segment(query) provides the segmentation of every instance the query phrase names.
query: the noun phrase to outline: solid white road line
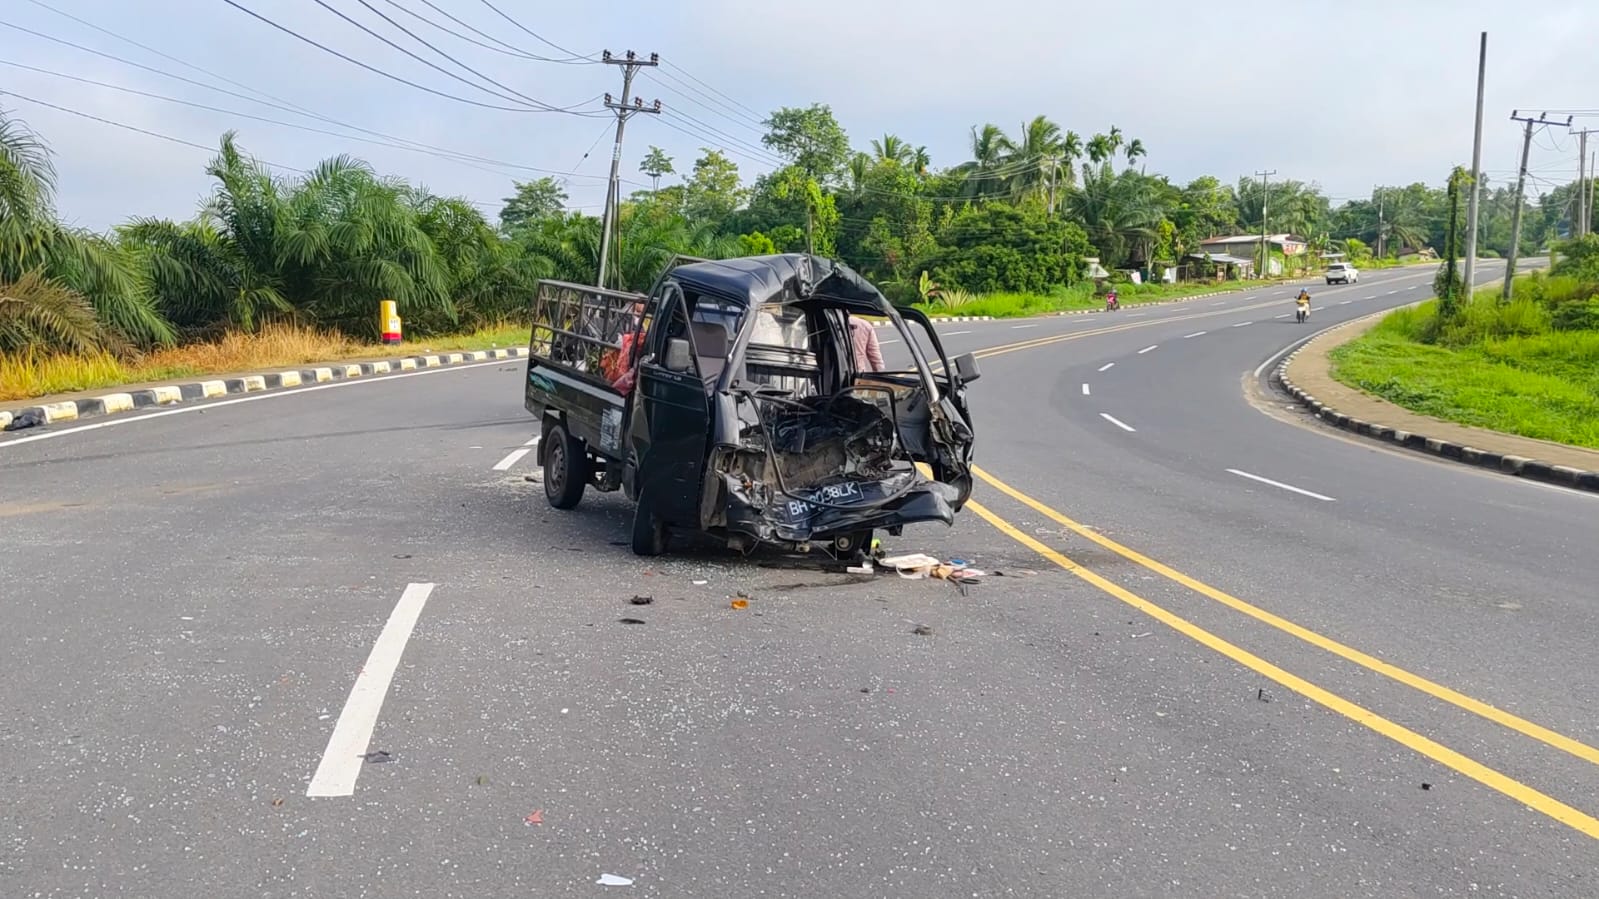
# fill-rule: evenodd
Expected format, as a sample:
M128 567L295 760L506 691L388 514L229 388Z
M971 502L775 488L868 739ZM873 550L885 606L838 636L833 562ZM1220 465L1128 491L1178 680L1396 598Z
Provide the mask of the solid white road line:
M1108 370L1114 366L1116 362L1109 362L1102 366L1097 370L1100 372L1104 372Z
M1253 321L1246 321L1244 322L1236 323L1231 326L1233 327L1241 327L1253 325Z
M1015 325L1011 326L1011 329L1026 329L1036 327L1036 324L1024 324L1022 325Z
M365 663L358 674L317 769L306 791L308 797L352 796L377 718L393 676L416 622L435 586L431 583L411 583L406 588L377 639Z
M1151 345L1147 347L1138 351L1137 350L1137 354L1146 354L1156 349L1159 345Z
M115 418L58 431L52 431L14 439L0 441L0 449L15 445L56 438L99 429L119 426L177 415L186 414L244 403L264 401L304 395L320 391L394 382L408 378L441 374L489 366L504 365L509 361L526 361L521 359L501 359L376 377L310 386L185 406L153 413Z
M521 448L512 452L505 457L493 466L493 471L505 471L509 469L532 451L530 448Z
M1183 339L1189 339L1204 335L1208 332L1202 330L1200 331L1185 335Z
M1134 428L1120 421L1107 413L1099 413L1102 418L1127 432L1135 432Z
M1087 383L1082 383L1082 393L1085 397L1091 395L1090 390L1090 385Z
M1236 469L1226 469L1229 473L1292 492L1322 501L1335 502L1333 498L1286 484Z

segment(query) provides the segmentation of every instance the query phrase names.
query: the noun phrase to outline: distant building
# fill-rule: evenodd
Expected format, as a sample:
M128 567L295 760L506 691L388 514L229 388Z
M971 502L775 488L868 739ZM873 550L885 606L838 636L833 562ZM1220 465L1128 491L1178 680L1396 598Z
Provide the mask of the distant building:
M1201 252L1213 256L1228 256L1254 260L1259 258L1260 252L1261 234L1216 237L1200 242ZM1308 244L1304 238L1287 233L1266 235L1267 243L1285 256L1298 256L1307 252ZM1281 274L1282 266L1280 261L1272 259L1269 274Z

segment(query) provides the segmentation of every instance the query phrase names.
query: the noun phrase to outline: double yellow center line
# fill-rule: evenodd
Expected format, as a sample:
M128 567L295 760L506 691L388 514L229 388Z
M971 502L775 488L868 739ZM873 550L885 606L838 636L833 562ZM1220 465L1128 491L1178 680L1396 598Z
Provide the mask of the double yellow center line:
M1316 703L1590 837L1599 840L1598 819L1406 727L1285 670L1080 565L1022 530L976 501L968 501L967 507L1008 537L1094 587L1235 662ZM1201 581L1108 538L1013 487L977 466L972 473L996 490L1056 522L1074 534L1175 583L1279 631L1389 679L1582 760L1599 766L1599 749L1375 657L1288 620ZM978 359L1158 323L1152 321L1124 324L1000 346L976 352ZM1234 309L1159 319L1160 323L1242 311Z

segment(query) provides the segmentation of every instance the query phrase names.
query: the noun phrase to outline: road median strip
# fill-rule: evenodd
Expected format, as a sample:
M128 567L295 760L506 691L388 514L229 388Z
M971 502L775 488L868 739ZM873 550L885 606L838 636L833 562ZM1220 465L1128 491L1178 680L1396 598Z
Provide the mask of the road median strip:
M1358 404L1372 409L1361 417L1339 409L1333 403L1343 403L1351 409L1355 402L1337 394L1357 395L1355 389L1329 385L1321 398L1296 383L1290 370L1297 364L1301 365L1300 378L1313 377L1331 384L1330 361L1323 350L1329 343L1340 344L1359 335L1393 310L1359 318L1317 336L1286 355L1272 372L1272 380L1320 421L1354 434L1446 459L1559 486L1599 492L1599 470L1565 465L1513 451L1513 447L1535 447L1542 442L1496 432L1475 434L1482 447L1419 432L1421 426L1437 434L1460 430L1464 428L1405 410L1380 398L1359 394ZM1415 421L1403 428L1373 420L1379 416L1389 421ZM1572 456L1585 451L1572 447ZM1557 446L1550 451L1566 455Z
M307 385L357 379L403 371L472 364L490 360L526 357L529 351L524 346L480 351L422 355L362 363L341 363L244 375L223 379L204 379L140 389L116 391L84 397L0 411L0 430L16 431L34 427L133 412L152 407L196 402L231 395L289 390Z

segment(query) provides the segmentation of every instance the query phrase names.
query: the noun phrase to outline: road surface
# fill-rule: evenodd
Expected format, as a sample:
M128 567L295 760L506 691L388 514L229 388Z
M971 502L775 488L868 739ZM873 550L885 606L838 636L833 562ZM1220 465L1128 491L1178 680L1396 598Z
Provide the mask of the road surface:
M1319 328L1424 297L1431 270L1370 271L1358 285L1314 288L1312 323L1294 324L1289 287L1108 314L942 325L949 353L979 351L984 377L972 387L984 481L954 529L912 528L891 547L973 560L994 575L964 596L945 584L885 577L865 583L779 562L738 561L711 547L649 562L628 553L626 502L592 494L571 514L550 510L531 474L533 424L519 405L523 363L503 362L130 416L0 441L0 678L0 894L8 896L1160 896L1594 895L1599 889L1599 676L1589 661L1599 599L1599 503L1593 497L1439 462L1317 429L1264 387L1262 365Z

